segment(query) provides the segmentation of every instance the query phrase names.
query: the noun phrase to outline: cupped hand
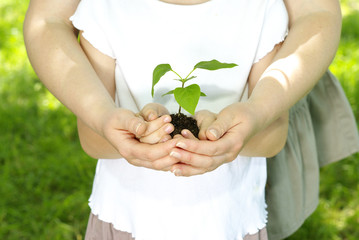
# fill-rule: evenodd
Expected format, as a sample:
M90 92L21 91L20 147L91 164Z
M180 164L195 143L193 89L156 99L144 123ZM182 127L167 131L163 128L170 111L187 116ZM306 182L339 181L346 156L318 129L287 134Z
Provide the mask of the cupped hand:
M156 103L149 103L142 109L138 115L144 119L147 123L146 131L142 134L136 136L140 142L152 144L158 143L165 142L173 138L169 135L174 131L174 127L171 123L171 118L167 109L163 105Z
M141 142L138 138L143 136L146 138L145 134L149 132L153 126L144 120L150 115L144 115L144 117L138 115L129 110L121 108L116 108L105 116L104 117L103 127L102 131L104 136L129 163L136 166L144 167L158 170L169 171L173 165L180 161L170 156L171 151L175 148L176 140L172 139L162 143L153 144ZM155 115L154 119L160 115ZM153 114L159 113L158 111Z
M196 112L195 116L194 116L197 122L197 124L200 130L198 136L199 139L202 140L208 140L207 134L207 130L210 125L217 119L217 114L214 113L207 110L203 110ZM193 138L184 132L184 135L187 135L187 137L192 138L193 140Z
M216 117L207 114L212 120L202 121L203 125L201 130L205 132L205 136L200 140L196 139L187 131L183 131L182 135L175 138L177 139L176 148L170 152L171 156L177 158L180 162L174 165L170 170L178 176L191 176L205 173L214 170L223 164L233 161L238 155L248 139L256 133L259 129L258 125L259 121L256 120L257 116L248 103L235 103L223 109Z

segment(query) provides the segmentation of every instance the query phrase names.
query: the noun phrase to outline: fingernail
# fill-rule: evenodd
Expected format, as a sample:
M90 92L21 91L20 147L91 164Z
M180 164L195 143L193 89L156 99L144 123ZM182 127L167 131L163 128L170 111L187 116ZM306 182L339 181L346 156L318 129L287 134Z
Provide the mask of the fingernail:
M152 113L151 112L148 116L148 120L151 121L155 119L155 115Z
M218 134L217 130L213 129L210 129L209 131L217 140L219 138L219 134Z
M176 176L182 176L182 173L180 169L174 169L172 173Z
M176 143L176 146L180 148L185 149L187 147L185 143L181 142L177 142L179 143Z
M170 156L175 158L180 159L181 157L181 155L177 152L173 152L173 150L170 154Z
M171 122L171 117L170 116L166 116L164 119L164 122L169 123L167 122Z
M184 130L181 131L181 134L186 137L190 136L189 135L189 130L184 129Z
M168 126L165 128L165 132L169 134L173 131L173 130L172 126Z

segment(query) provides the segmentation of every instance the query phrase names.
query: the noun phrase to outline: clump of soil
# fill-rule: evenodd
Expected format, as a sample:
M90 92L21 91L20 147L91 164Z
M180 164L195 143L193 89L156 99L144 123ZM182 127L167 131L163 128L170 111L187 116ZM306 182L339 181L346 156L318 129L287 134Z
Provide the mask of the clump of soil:
M178 114L171 114L172 122L171 122L174 126L174 131L170 134L172 137L178 134L181 134L181 132L183 129L187 129L192 132L193 135L198 138L199 130L198 125L197 127L197 122L194 118L190 117L187 116L181 113L176 113Z

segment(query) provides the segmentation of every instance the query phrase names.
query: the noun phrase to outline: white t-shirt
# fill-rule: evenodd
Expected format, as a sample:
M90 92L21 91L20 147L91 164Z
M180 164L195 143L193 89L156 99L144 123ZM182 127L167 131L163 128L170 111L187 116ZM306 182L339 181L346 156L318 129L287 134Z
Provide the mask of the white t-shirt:
M178 5L165 3L157 0L82 0L71 19L75 27L84 31L83 36L96 48L103 53L116 59L116 103L120 106L137 112L149 102L160 102L172 112L177 112L178 106L172 95L161 97L161 95L179 86L174 74L167 73L156 86L154 99L151 95L152 75L154 67L162 63L169 63L175 71L181 75L186 76L197 62L216 59L222 62L239 64L236 68L211 71L197 69L194 73L198 77L192 81L200 85L207 97L200 99L197 110L206 109L216 113L234 102L246 100L247 79L252 65L273 49L274 45L284 40L287 32L288 16L282 0L212 0L198 5ZM247 234L255 233L266 225L266 215L264 193L266 178L266 158L254 158L238 156L233 162L225 164L213 171L202 175L185 178L178 178L169 173L133 166L124 159L110 160L102 159L98 161L90 204L92 212L102 220L113 224L116 229L132 233L136 240L200 240L205 239L228 240L240 239Z

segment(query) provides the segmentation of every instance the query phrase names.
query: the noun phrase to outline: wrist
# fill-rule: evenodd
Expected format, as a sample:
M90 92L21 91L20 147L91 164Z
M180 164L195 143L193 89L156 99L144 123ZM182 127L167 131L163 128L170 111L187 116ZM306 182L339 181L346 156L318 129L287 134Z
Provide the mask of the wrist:
M95 101L91 101L92 99L87 101L83 105L78 115L81 119L84 122L94 131L101 136L104 136L104 129L108 121L115 112L118 109L111 98L107 102L104 98L102 102L94 100Z
M271 71L264 73L254 89L246 103L250 106L249 107L260 120L260 124L264 128L270 125L274 121L278 119L281 115L291 107L294 101L289 94L287 90L291 87L284 73L278 70L276 71Z

